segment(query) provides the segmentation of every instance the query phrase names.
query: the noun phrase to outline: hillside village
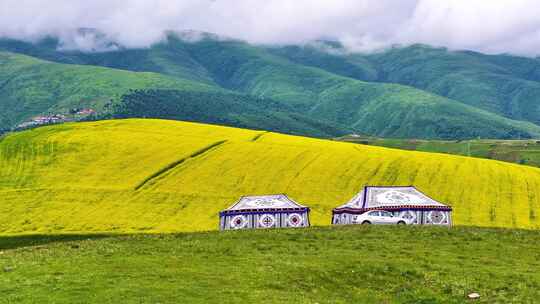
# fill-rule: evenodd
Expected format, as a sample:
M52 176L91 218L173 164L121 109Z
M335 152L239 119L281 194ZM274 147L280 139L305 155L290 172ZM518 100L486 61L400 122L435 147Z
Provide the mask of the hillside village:
M28 121L21 123L14 128L14 131L24 130L40 126L47 125L78 121L86 120L96 115L97 113L94 109L88 108L83 108L81 109L75 108L66 113L58 113L36 116L32 118Z

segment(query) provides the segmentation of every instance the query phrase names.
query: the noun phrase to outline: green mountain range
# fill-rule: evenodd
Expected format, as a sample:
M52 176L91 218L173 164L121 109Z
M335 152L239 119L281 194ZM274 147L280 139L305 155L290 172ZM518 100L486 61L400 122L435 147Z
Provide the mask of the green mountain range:
M165 41L144 49L119 49L111 51L88 53L62 50L58 41L51 37L35 43L6 39L0 40L0 129L9 129L39 114L58 113L76 107L94 107L102 117L152 117L195 121L321 137L329 137L352 133L383 137L460 139L465 138L540 138L540 60L506 55L487 55L466 51L459 52L419 45L392 48L383 52L370 54L349 53L338 42L320 41L301 46L272 46L256 45L206 34L195 41L183 39L181 35L169 34Z

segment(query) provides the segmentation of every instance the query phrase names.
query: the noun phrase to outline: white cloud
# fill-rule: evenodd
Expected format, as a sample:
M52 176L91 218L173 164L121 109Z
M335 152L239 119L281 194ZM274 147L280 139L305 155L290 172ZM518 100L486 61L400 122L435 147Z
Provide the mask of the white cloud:
M301 43L320 38L336 38L352 49L366 51L386 47L393 44L423 43L459 49L469 49L492 53L504 52L537 56L540 52L540 2L533 0L355 0L97 0L88 1L84 0L0 0L0 36L30 40L34 40L45 35L58 35L67 48L78 48L87 50L104 48L103 41L89 35L82 37L77 33L78 28L95 28L104 33L110 39L129 47L144 47L162 39L165 30L194 30L205 31L258 43Z

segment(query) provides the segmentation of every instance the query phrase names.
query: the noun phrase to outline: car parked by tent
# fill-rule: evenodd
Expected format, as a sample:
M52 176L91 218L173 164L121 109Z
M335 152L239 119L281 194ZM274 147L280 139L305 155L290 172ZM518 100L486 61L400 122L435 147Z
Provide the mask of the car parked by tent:
M452 222L451 212L452 208L429 197L417 189L413 186L366 186L347 203L334 209L332 216L332 224L337 225L352 224L356 224L358 216L373 210L382 210L391 213L394 217L398 217L406 219L412 224L423 225L443 225L450 226Z
M359 215L353 215L351 222L353 224L369 224L392 225L409 225L414 222L410 219L404 218L398 215L394 215L393 213L383 210L372 210Z

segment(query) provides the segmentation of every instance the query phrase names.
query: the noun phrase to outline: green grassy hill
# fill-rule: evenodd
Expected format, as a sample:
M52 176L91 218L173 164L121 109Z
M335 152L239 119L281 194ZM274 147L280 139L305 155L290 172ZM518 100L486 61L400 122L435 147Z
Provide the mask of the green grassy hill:
M514 119L530 121L536 124L540 123L540 83L535 74L528 78L529 72L523 72L517 68L512 68L517 60L512 56L490 56L472 52L452 52L445 49L418 45L406 48L396 48L384 53L370 56L369 59L376 64L381 72L381 81L399 83L416 87L443 96ZM526 62L518 62L521 66L528 65L531 70L540 68L540 62L536 59L518 58Z
M61 51L61 45L57 38L51 37L42 40L35 43L31 43L10 39L0 38L0 49L9 52L23 54L49 61L68 64L89 65L100 66L137 72L151 72L202 82L209 84L215 84L211 76L208 71L192 58L185 47L185 43L178 39L174 39L175 35L170 37L166 42L159 43L148 49L120 49L115 51L89 52L83 52L75 50Z
M473 106L403 84L381 83L381 81L395 81L382 79L385 67L380 65L378 59L357 54L340 56L311 49L303 49L291 47L273 48L251 45L240 41L217 39L208 34L198 41L187 42L171 33L166 41L145 49L122 49L112 52L85 53L73 51L57 51L54 42L35 44L6 40L0 41L0 49L23 53L58 62L83 65L102 66L139 72L146 71L198 84L272 100L288 105L295 116L302 115L303 124L310 125L308 119L324 124L331 123L338 129L346 128L376 136L407 138L539 138L540 126L504 117L505 113L473 104ZM317 136L328 131L320 130L316 133L301 133ZM286 129L294 129L287 124L279 121L278 125L286 125ZM513 118L528 119L524 116L511 116ZM198 111L195 116L206 115ZM527 112L522 106L519 111ZM305 126L306 131L313 126ZM247 126L241 123L234 126ZM55 102L52 96L49 102ZM182 119L191 119L183 115ZM463 94L468 94L465 87ZM419 78L424 76L418 72ZM265 115L268 109L263 109Z
M39 114L54 113L64 113L72 108L91 107L107 116L126 117L150 117L188 120L279 131L289 133L325 137L329 137L346 134L348 129L340 125L310 118L292 109L272 100L258 98L244 94L235 93L207 83L150 72L137 72L93 66L88 65L60 64L14 53L0 52L0 130L10 128ZM128 101L138 99L138 104Z
M318 41L302 45L269 46L267 49L270 53L287 59L293 62L307 66L314 67L339 75L365 81L376 82L380 77L378 67L373 63L363 54L349 53L341 43L332 41Z
M14 53L0 52L0 111L5 115L0 122L0 128L14 125L41 113L54 113L75 107L93 107L101 110L108 101L125 93L132 89L157 88L165 88L186 89L198 91L212 89L208 86L197 82L168 77L163 75L148 72L138 73L92 66L85 66L54 63Z
M533 231L468 228L404 227L355 227L268 230L202 233L169 235L101 236L86 235L10 237L0 238L0 268L4 269L0 278L1 303L71 303L83 301L87 303L280 303L287 301L298 303L466 303L468 293L477 292L481 297L475 303L534 303L540 295L540 279L539 270L540 235Z
M336 139L341 141L408 150L430 152L443 153L491 159L533 166L540 167L540 141L534 140L465 140L451 141L435 140L401 139L379 138L365 136L354 136L348 135Z
M212 230L217 229L219 212L243 195L286 193L299 202L312 207L312 224L328 226L332 208L347 201L364 185L414 185L432 197L453 206L455 224L464 225L533 228L540 228L540 169L489 160L431 153L405 151L284 135L274 133L171 121L149 120L114 120L98 122L60 125L8 135L0 143L0 233L123 232L163 232Z
M537 58L530 58L507 55L489 55L468 51L450 51L444 48L436 48L424 45L414 45L407 47L397 47L373 54L347 53L340 44L319 43L303 46L274 47L269 50L275 54L305 65L316 67L341 75L361 80L389 83L398 83L423 90L513 119L529 121L538 124L540 120L540 62Z

